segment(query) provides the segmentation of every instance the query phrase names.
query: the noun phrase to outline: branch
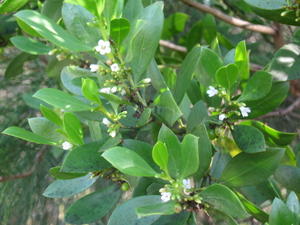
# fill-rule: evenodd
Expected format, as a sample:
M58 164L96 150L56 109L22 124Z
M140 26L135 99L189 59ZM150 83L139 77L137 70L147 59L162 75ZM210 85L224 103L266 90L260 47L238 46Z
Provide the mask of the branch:
M40 151L36 154L33 166L26 172L19 174L3 177L4 176L0 176L0 183L12 180L25 178L32 175L36 168L36 167L38 164L42 159L45 153L45 150L41 150L43 151Z
M296 109L296 108L300 107L300 98L298 98L295 102L288 107L284 109L281 109L277 111L273 112L271 112L265 115L260 117L261 118L267 118L271 117L284 116L290 113Z
M278 35L277 34L277 30L271 27L257 24L253 24L247 21L243 20L242 19L230 16L217 9L215 9L203 4L189 0L179 0L182 2L202 12L208 13L213 15L217 18L224 21L225 22L234 26L253 31L274 36Z
M170 49L176 51L184 53L187 53L188 52L187 48L183 46L177 45L169 41L165 40L161 40L160 39L159 44L162 46ZM251 62L251 71L255 72L261 70L263 70L263 67L259 65L255 64L252 64Z

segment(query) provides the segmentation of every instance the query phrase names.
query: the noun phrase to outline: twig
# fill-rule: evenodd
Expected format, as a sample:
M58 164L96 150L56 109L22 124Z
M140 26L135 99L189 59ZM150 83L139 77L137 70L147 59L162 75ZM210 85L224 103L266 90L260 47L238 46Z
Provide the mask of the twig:
M221 20L234 26L253 31L265 34L273 35L273 36L277 35L277 31L273 28L268 26L256 24L253 24L247 21L234 17L227 15L221 11L217 9L215 9L203 4L189 0L179 0L182 2L200 11L214 15L216 17Z
M161 46L168 48L172 50L184 53L187 53L188 52L187 48L183 46L177 45L169 41L164 40L160 40L160 42L159 42ZM255 72L261 70L263 70L263 67L261 65L253 64L251 62L251 71Z
M298 98L295 102L288 107L284 109L281 109L277 111L273 112L271 112L265 115L260 117L261 118L267 118L271 117L284 116L290 113L298 107L300 106L300 98Z
M32 175L36 168L36 167L42 159L44 155L46 150L41 150L36 154L33 166L26 172L19 174L7 176L0 176L0 182L4 182L12 180L25 178Z

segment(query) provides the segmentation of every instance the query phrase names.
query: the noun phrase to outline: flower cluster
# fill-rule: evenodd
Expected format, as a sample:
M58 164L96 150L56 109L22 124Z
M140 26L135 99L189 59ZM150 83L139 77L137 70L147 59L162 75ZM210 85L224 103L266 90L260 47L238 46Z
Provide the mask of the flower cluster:
M231 103L233 102L231 102L228 104L235 105L239 108L240 113L236 112L235 113L239 115L242 115L242 117L248 117L252 110L243 103L238 102L234 102L234 104ZM216 88L212 86L209 86L207 92L206 92L209 97L220 96L220 97L224 97L225 94L226 96L226 92L224 90L220 91ZM221 112L218 116L218 118L220 121L224 121L227 117L227 115L226 114Z

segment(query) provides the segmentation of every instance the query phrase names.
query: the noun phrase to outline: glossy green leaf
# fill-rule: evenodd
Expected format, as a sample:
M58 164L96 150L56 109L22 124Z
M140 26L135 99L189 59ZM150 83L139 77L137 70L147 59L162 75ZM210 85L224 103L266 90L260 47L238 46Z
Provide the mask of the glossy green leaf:
M61 17L61 10L63 3L64 0L45 0L43 4L43 6L41 12L42 14L55 21L58 21Z
M294 214L295 220L296 221L300 221L300 203L298 198L295 192L290 192L290 194L288 195L286 204L290 211Z
M130 30L130 24L128 20L124 18L120 18L118 19L114 19L111 21L110 28L111 28L110 32L110 36L115 43L119 46L121 44L128 34Z
M29 0L3 0L0 4L0 14L9 13L16 11L24 6Z
M115 147L107 150L101 155L116 168L122 172L129 175L134 176L140 176L151 177L155 176L156 172L146 163L146 161L137 154L135 152L123 147Z
M161 202L160 196L149 195L147 196L143 196L131 199L120 205L115 209L109 219L108 224L109 225L124 225L124 221L126 221L126 225L135 225L139 224L144 225L150 225L154 223L160 216L156 215L142 218L138 219L137 217L136 210L139 207L156 204Z
M86 104L74 97L62 91L56 89L50 88L43 88L45 89L41 89L34 94L33 97L37 98L51 105L60 109L63 109L67 111L87 111L93 109L88 105Z
M79 193L85 190L95 183L96 179L97 178L91 178L91 175L86 175L86 176L73 179L63 180L57 180L50 184L46 189L43 194L43 196L51 198L60 198L69 197Z
M286 82L274 82L272 86L271 91L263 98L259 100L246 102L247 107L250 107L251 111L248 118L255 118L259 116L263 115L273 110L277 107L285 100L288 93L289 88L289 84Z
M47 106L41 105L40 106L40 110L43 116L48 119L48 120L61 127L63 126L63 122L59 115L54 111L49 108L45 107Z
M135 21L135 20L138 16L143 10L143 8L144 8L141 0L128 0L126 4L123 12L123 16L129 20L130 22Z
M61 172L61 167L59 166L55 167L52 167L49 171L49 172L51 175L53 177L57 179L65 180L70 179L72 179L80 177L87 175L86 173L71 173Z
M292 190L298 193L300 193L300 168L292 166L281 165L276 171L274 175L276 180L284 187L290 190Z
M65 114L64 112L63 123L64 129L69 138L71 142L78 145L82 145L84 143L83 140L83 131L82 129L80 120L72 113L70 112L66 112Z
M111 209L116 205L121 195L121 191L116 187L118 186L113 185L87 195L82 198L78 200L69 207L66 213L65 218L66 222L73 224L85 224L95 222L103 217L108 214Z
M216 73L216 79L217 83L223 87L227 90L229 94L233 91L232 90L236 85L238 81L238 67L234 64L229 64L227 65L222 67L218 69L218 70Z
M102 170L108 168L112 167L111 166L108 162L101 157L101 147L102 149L104 143L102 142L99 143L97 142L93 143L91 143L80 146L69 151L62 164L61 171L63 172L74 173L78 173L93 172Z
M193 76L196 69L198 65L198 61L199 61L202 48L198 46L196 46L190 51L186 57L183 62L180 70L178 74L176 84L174 96L176 100L177 103L180 103L189 87ZM193 62L192 64L190 63Z
M246 211L243 205L237 195L231 190L227 187L223 185L219 184L214 184L201 191L200 194L201 198L202 196L203 201L209 204L214 208L230 216L237 218L245 218L247 215Z
M241 101L252 101L260 99L266 96L270 91L272 87L272 76L268 73L263 71L259 71L254 74L247 82L246 86L242 93L242 94L238 100Z
M54 44L62 48L67 49L73 52L90 51L92 50L92 48L82 43L76 38L67 32L62 28L52 21L45 16L41 14L36 11L30 10L22 10L15 14L16 17L32 28L40 35Z
M195 130L199 124L203 123L209 118L207 109L206 104L202 101L198 101L193 107L187 121L187 128L188 132L193 132L193 130Z
M155 162L161 169L162 170L168 173L168 156L169 158L168 150L165 144L159 141L154 146L152 152L152 157Z
M244 121L240 123L244 125L252 126L258 129L264 134L265 140L271 144L271 143L275 143L276 145L283 146L289 145L294 140L297 135L297 133L292 133L282 132L274 129L259 121L251 120L247 121Z
M10 40L14 46L23 51L27 53L35 55L39 55L48 54L52 49L52 48L36 40L23 36L15 36L10 39Z
M162 215L171 215L175 213L175 206L176 202L174 201L170 201L166 203L161 203L150 205L145 206L137 208L136 211L138 218L147 217L145 216Z
M92 47L96 46L101 36L101 35L98 28L94 26L89 26L88 23L93 23L94 21L94 16L87 10L81 6L72 4L64 3L62 9L62 14L63 20L67 30L79 40L83 43L87 45Z
M284 149L271 149L265 152L255 153L250 154L248 153L241 153L229 161L224 170L222 174L221 179L222 180L229 185L239 187L258 184L266 179L271 176L278 166L284 154Z
M126 57L126 61L129 62L132 68L135 82L139 82L142 77L142 75L147 69L152 60L158 46L161 33L163 26L163 2L156 2L143 10L133 26L129 38L128 53Z
M162 39L169 39L173 37L173 35L174 35L180 32L184 31L185 26L190 16L184 13L178 12L171 15L165 19L163 28Z
M175 101L171 92L169 91L171 90L166 90L161 93L157 97L154 101L154 103L156 107L154 111L154 112L158 117L169 125L171 126L179 119L182 114L179 107Z
M190 134L186 134L181 144L181 160L180 177L185 178L196 173L199 167L199 162L198 143L198 137L195 136Z
M244 41L240 41L236 47L235 54L235 63L237 64L239 71L239 78L242 79L248 79L249 77L250 69L249 56L249 52L247 51L246 42Z
M282 224L288 225L292 225L296 224L296 222L293 216L293 214L284 203L280 199L276 198L275 199L272 204L272 209L270 214L269 223L271 225L284 225Z
M99 98L99 93L98 91L99 89L95 81L91 79L87 78L82 78L82 92L85 98L93 102L99 103L102 104L100 99Z
M105 6L105 0L95 0L91 1L81 0L65 0L66 3L74 4L79 5L85 8L93 14L98 17L101 16L102 13Z
M57 131L59 127L58 126L47 119L43 117L36 117L34 118L29 118L28 121L30 128L34 133L47 139L58 143L65 139L65 138L62 134Z
M169 224L176 225L181 225L186 223L190 216L190 213L185 211L171 215L167 216L162 216L156 221L151 225L171 225Z
M253 153L265 151L266 146L264 138L264 135L256 128L251 126L241 125L236 125L238 126L234 126L234 128L232 132L232 135L238 147L243 151L247 153Z
M22 128L16 127L10 127L6 129L2 132L2 133L7 135L19 138L23 140L39 144L53 145L57 144L55 142L42 136L36 134L26 130Z

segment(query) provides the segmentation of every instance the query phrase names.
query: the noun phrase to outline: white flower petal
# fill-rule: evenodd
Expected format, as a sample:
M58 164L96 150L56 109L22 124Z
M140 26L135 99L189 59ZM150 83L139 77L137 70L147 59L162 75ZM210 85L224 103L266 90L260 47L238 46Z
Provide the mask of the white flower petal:
M116 93L117 91L117 87L112 87L110 90L111 93Z
M111 131L109 134L110 136L114 138L115 136L116 138L116 133L117 135L116 131Z
M116 72L120 70L120 68L118 64L116 63L115 63L110 66L110 67L113 72Z
M102 123L107 126L108 126L112 123L106 118L103 118Z
M101 88L99 91L100 93L111 94L111 88L107 87L105 88Z
M99 65L97 64L90 64L90 71L93 72L97 72L99 68Z
M66 141L62 143L62 147L64 150L68 150L72 148L74 146L72 144L67 141Z
M226 117L226 115L224 114L220 114L218 118L219 118L220 121L223 121Z
M169 192L162 192L161 195L161 199L163 202L167 202L171 200L171 193Z
M207 93L209 97L212 97L218 94L218 90L214 87L213 86L209 86L209 88L206 93Z
M239 108L242 115L242 117L248 117L249 113L251 113L251 109L248 107L242 106Z
M183 185L185 189L191 189L192 188L192 184L191 179L183 179Z

